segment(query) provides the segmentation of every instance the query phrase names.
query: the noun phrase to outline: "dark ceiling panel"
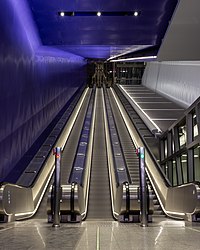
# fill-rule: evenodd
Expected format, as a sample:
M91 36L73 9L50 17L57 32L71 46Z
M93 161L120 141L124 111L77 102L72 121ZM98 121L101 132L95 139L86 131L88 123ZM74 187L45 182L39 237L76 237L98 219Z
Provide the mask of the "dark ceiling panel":
M90 54L93 54L95 58L104 58L111 56L111 54L108 56L109 46L122 46L122 49L126 49L129 45L138 46L139 51L145 45L155 46L160 44L165 33L169 21L176 6L177 0L155 0L151 1L143 0L128 0L124 1L114 0L104 0L98 1L84 0L76 0L72 1L62 0L28 0L32 11L34 19L37 25L41 39L44 45L53 46L79 46L81 55L82 46L93 46L89 48L99 48L98 53L88 51L88 56L85 52L85 57L90 57ZM62 17L58 15L60 11L69 11L90 12L103 11L116 13L118 11L133 11L136 10L141 11L138 17L132 16L66 16ZM106 53L103 48L107 48ZM79 51L77 47L75 51ZM82 51L86 51L84 47Z

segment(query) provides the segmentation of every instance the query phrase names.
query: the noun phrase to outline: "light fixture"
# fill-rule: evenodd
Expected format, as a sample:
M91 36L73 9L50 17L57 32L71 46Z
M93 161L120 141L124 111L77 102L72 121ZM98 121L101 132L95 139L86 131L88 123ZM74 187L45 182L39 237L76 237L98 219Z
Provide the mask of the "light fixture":
M133 15L136 17L140 14L139 13L138 11L134 11Z
M97 14L98 18L99 17L101 16L101 12L98 11Z
M155 59L158 57L156 56L145 56L143 57L136 57L132 58L118 59L110 60L110 62L121 62L132 61L143 60L148 59L146 60L151 59Z
M181 160L182 163L186 163L188 161L186 160Z
M65 16L65 12L61 11L60 14L60 16L64 17Z

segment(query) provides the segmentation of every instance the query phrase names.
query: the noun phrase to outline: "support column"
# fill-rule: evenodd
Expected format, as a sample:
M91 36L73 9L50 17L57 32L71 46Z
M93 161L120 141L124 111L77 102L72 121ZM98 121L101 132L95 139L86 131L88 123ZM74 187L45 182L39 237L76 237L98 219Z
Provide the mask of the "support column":
M141 226L144 227L148 226L148 219L147 200L147 187L146 182L145 165L145 151L144 147L140 147L138 150L139 156L139 160L140 178L140 204L141 222Z
M60 172L61 162L61 149L60 147L56 147L55 149L54 147L53 153L55 156L55 175L54 184L54 188L53 199L54 197L53 206L53 227L60 227L60 196L61 194L60 189L61 189L60 182L61 176Z

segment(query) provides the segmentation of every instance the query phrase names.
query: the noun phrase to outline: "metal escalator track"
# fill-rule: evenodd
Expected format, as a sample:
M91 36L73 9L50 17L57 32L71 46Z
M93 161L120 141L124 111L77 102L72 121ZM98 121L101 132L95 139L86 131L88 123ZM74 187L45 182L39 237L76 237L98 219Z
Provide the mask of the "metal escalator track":
M133 108L125 97L119 90L119 88L115 88L115 90L118 95L118 96L126 111L129 115L133 123L137 128L140 133L141 137L143 137L145 141L147 141L151 149L151 150L155 152L156 139L155 138L151 133L145 124ZM139 186L139 168L138 164L139 164L136 154L132 154L135 149L134 143L133 146L134 150L131 150L127 148L130 147L132 143L133 142L128 141L128 137L131 135L127 132L129 131L124 131L119 127L121 126L125 127L125 124L122 124L118 123L118 126L120 130L121 143L122 143L124 149L124 153L128 169L129 169L129 173L133 184L137 184L137 182ZM164 214L160 204L152 186L147 176L147 181L149 186L151 189L153 199L154 207L154 214L158 215L162 215ZM118 112L118 118L120 115L118 110Z
M65 146L62 153L61 168L61 184L65 184L69 182L68 181L73 161L75 155L78 142L86 111L90 97L91 91L89 91L86 95L85 99L74 124L72 130ZM41 203L35 215L34 214L34 218L38 219L43 218L41 219L46 218L47 203L49 190L51 185L52 185L54 180L54 175L47 188Z
M114 94L119 106L121 114L123 113L123 117L128 128L130 134L137 147L140 146L145 147L145 154L146 172L157 197L164 212L167 216L177 219L187 219L192 220L192 216L199 213L199 198L198 200L199 186L195 183L189 183L175 187L171 187L169 182L166 178L160 166L157 161L159 155L158 150L159 149L157 136L155 130L155 138L153 135L154 130L148 131L146 126L143 122L138 116L131 106L132 106L126 98L122 93L116 85L114 88L115 92ZM191 196L191 193L196 194ZM190 201L188 204L188 199Z
M89 205L87 217L87 220L113 220L111 209L111 203L109 183L108 169L107 156L106 144L105 135L104 118L103 111L103 89L96 89L97 100L96 113L95 122L95 126L94 137L92 162L91 177L90 186L89 201Z
M24 171L20 177L16 184L6 183L2 183L0 190L0 202L1 222L9 222L15 220L27 219L35 215L34 219L35 218L46 218L46 207L47 195L49 188L48 188L51 184L51 179L54 169L54 157L50 149L57 146L63 148L65 144L69 137L71 129L73 125L80 113L80 110L87 94L89 89L85 89L82 94L77 97L75 101L76 102L72 101L72 106L70 105L59 120L59 121L55 126L48 137L43 144L33 159ZM68 164L67 168L71 168ZM75 107L74 103L78 104Z
M76 153L77 147L79 140L80 135L87 109L90 98L91 93L91 89L87 94L84 102L83 105L80 110L79 115L77 118L70 134L70 136L64 148L62 155L62 159L61 166L62 166L61 173L61 184L66 184L68 183L70 174L74 159Z
M112 95L111 94L110 90L108 90L109 99L110 99L113 112L120 140L123 151L124 156L129 173L129 174L131 178L131 183L139 186L139 162L138 157L136 154L136 149L134 144L130 136L122 117L117 107Z
M140 176L139 163L139 159L136 153L136 147L133 141L126 125L118 107L115 99L111 89L107 90L107 91L110 101L114 118L120 141L121 146L123 151L124 158L126 162L127 171L128 171L131 183L131 189L139 188L140 186ZM151 215L152 211L150 211L153 207L153 202L154 201L150 200L150 204L149 209L150 207L148 220L151 221L152 219ZM137 218L139 217L135 216L135 220L139 219ZM135 209L136 213L137 209ZM151 198L149 199L152 199L152 195ZM157 200L156 203L157 205Z

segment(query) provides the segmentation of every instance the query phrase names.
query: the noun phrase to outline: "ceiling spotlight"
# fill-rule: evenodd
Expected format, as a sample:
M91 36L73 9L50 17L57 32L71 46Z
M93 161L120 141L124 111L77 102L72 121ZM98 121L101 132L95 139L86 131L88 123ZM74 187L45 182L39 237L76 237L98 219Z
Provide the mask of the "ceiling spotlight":
M138 11L134 11L133 15L136 17L140 14L139 13Z
M60 16L64 17L65 16L65 12L61 11L63 12L60 12Z
M101 16L101 12L98 11L97 14L97 16L101 17L99 16Z

